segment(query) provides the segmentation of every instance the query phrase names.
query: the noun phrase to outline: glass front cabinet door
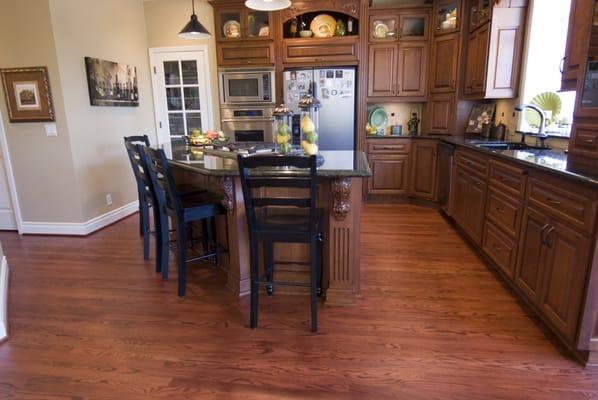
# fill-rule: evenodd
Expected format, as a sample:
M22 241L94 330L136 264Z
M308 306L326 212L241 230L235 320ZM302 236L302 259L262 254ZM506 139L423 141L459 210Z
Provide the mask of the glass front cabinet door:
M457 0L446 0L442 1L438 1L435 5L434 12L435 24L435 34L441 34L459 31L459 22L460 2Z
M398 15L387 15L370 15L370 40L375 41L388 41L397 40L398 36Z
M399 39L404 41L407 40L427 40L428 36L429 14L401 14L399 17Z
M272 39L271 28L270 14L265 11L259 11L247 9L245 15L246 37L250 39Z

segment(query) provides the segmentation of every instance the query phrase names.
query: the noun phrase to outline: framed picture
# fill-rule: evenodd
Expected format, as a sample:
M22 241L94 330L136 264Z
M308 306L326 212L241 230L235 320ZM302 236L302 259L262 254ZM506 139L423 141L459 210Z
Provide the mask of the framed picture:
M496 105L493 103L480 103L474 105L471 110L466 129L466 133L482 133L485 127L489 127L494 118L495 109Z
M25 68L0 69L6 100L10 122L41 122L54 121L55 117L46 67L33 67Z
M90 99L91 106L125 106L134 107L139 105L139 99L137 75L137 71L136 67L124 64L89 57L85 57L85 61Z

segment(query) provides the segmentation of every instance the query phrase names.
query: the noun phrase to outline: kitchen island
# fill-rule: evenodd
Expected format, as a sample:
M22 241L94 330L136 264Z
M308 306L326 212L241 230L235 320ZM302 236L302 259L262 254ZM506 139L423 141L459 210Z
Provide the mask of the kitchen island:
M372 175L365 154L360 151L320 151L323 161L318 168L318 206L324 210L324 239L322 288L327 304L341 305L353 303L355 297L359 292L360 244L360 216L361 212L363 179ZM228 253L219 259L220 266L228 273L227 286L237 297L250 293L249 241L243 196L236 159L236 153L175 144L163 146L178 181L198 184L222 195L222 203L227 211L226 217L221 217L217 224L219 245L228 249ZM307 263L309 254L307 245L276 243L274 253L276 279L308 280L309 276ZM259 174L264 176L282 174L293 176L304 175L306 171L284 168L260 169ZM280 287L280 291L293 289Z

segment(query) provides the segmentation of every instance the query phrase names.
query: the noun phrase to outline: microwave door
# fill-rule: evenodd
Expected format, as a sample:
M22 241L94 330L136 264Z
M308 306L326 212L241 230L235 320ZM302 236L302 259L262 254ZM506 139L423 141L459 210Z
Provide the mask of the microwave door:
M224 74L225 102L230 103L242 103L259 102L263 101L263 94L264 92L262 76L261 74Z

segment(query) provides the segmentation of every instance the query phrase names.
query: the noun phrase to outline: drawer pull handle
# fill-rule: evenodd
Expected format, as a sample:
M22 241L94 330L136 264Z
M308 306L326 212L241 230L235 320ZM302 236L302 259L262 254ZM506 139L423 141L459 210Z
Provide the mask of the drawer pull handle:
M548 248L552 248L553 244L552 242L551 244L551 240L550 235L557 229L553 226L546 232L545 237L545 243Z
M559 201L549 198L547 198L546 201L550 204L556 206L560 206L562 203Z
M476 187L480 187L482 183L479 181L473 181L473 182Z
M595 140L593 139L584 139L583 142L589 144L594 144Z
M547 223L541 228L540 233L541 244L544 245L546 244L546 231L549 227L549 223Z
M493 243L492 246L496 251L501 251L502 249L502 247L497 245L498 244Z
M500 214L504 214L505 210L499 207L496 207L495 210Z

